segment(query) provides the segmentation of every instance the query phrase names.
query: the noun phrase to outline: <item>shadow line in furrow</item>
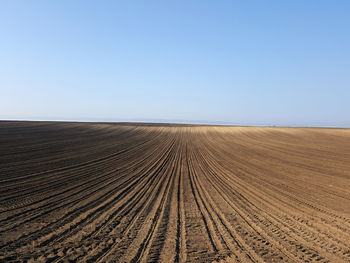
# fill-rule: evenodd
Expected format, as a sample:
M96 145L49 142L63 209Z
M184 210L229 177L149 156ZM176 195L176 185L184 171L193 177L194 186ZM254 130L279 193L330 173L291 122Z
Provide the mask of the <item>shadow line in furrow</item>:
M217 245L215 243L213 239L212 232L208 224L208 220L205 216L203 210L200 205L195 191L193 185L192 177L193 175L192 169L190 164L189 161L188 146L186 146L186 160L188 172L189 174L191 191L198 209L200 211L201 217L203 221L206 231L207 236L214 251L215 252L217 253L218 251Z
M162 190L164 191L165 180L169 180L169 178L163 175L169 167L167 165L171 158L172 154L170 154L165 162L161 166L156 173L160 176L158 183L151 188L159 187L157 191L151 189L149 192L150 195L149 198L143 198L144 200L140 207L138 203L139 206L134 213L135 213L135 216L132 216L132 220L128 222L126 226L121 234L124 236L126 235L126 232L131 231L134 224L136 224L138 220L143 220L142 217L149 215L154 203ZM99 253L88 260L90 262L94 261L98 259L99 261L103 260L110 255L119 244L120 246L120 242L116 242L112 244L104 249ZM155 177L152 173L148 176ZM139 221L139 226L141 224ZM136 227L138 226L134 226L134 228ZM171 148L168 149L171 150Z
M171 168L169 176L173 177L168 191L167 196L163 204L162 213L159 218L160 218L159 223L157 227L154 232L155 234L152 241L151 245L150 245L147 253L147 262L159 262L161 253L165 252L164 250L164 246L167 240L175 238L173 237L169 237L169 230L174 226L170 226L171 222L170 221L170 215L172 211L171 209L174 204L172 204L172 201L177 201L173 194L176 190L176 184L178 180L180 167L181 153L179 146L175 151L174 162ZM167 251L167 256L170 262L170 258L175 258L175 246L171 251ZM173 215L176 216L177 214Z
M130 204L131 205L125 208L128 210L123 210L121 215L113 214L105 224L101 225L101 229L98 229L97 233L92 233L91 237L104 229L102 228L108 227L108 222L114 220L114 218L122 218L126 215L129 215L131 211L134 207L139 206L134 212L135 215L138 215L144 208L146 203L150 202L150 195L154 195L154 190L151 190L156 188L158 184L162 184L161 182L165 179L161 175L162 170L166 168L166 164L171 156L169 154L172 147L171 145L166 152L166 158L161 162L155 162L155 165L158 166L157 170L147 173L148 177L152 180L146 184L150 186L150 189L145 189L148 193L148 198L143 195L139 196L138 200L137 200ZM104 249L96 255L89 259L90 261L94 261L100 258L106 257L112 248L117 243L114 243ZM126 225L125 231L128 230L130 225L134 223L138 216L133 216L131 221ZM152 182L157 179L159 179L157 183ZM115 226L119 225L120 220L116 220L119 222ZM140 203L141 198L144 200ZM123 232L122 235L126 235Z
M143 259L147 258L149 248L153 241L154 234L156 231L160 223L160 221L164 214L164 206L169 195L169 194L173 189L172 184L173 186L175 178L174 171L175 167L174 163L176 162L176 150L174 156L172 160L168 162L167 170L171 170L167 173L166 171L163 176L168 178L167 182L162 195L161 199L153 217L151 227L150 227L146 236L143 240L135 256L131 260L130 262L138 262Z
M136 164L142 164L140 163L145 161L144 160L138 161L137 161L133 164L128 164L130 165L129 169L123 169L123 167L119 167L119 166L106 174L104 174L98 177L96 177L86 182L84 180L83 183L77 186L75 186L55 195L52 195L37 202L40 202L46 199L52 198L57 196L68 192L74 189L74 188L79 189L84 185L88 185L91 182L104 179L104 181L108 178L115 178L114 172L118 171L119 170L121 174L125 174L108 183L112 184L117 181L122 179L129 175L128 170L133 169L132 166L139 166ZM30 211L46 208L51 204L46 204L40 207L36 207L31 210L24 211L20 213L12 215L3 220L0 220L0 224L1 222L3 224L5 220L8 220L12 218L17 218L21 215ZM84 191L88 190L92 187L96 187L96 184L92 184L91 186L84 189L78 191L72 194L67 197L67 196L62 199L59 199L59 200L61 204L62 200L63 200L78 194ZM87 194L83 196L83 200L90 196L94 193L98 191L96 189L95 191L91 191L87 193ZM69 204L76 203L82 200L82 198L80 198L80 199L69 202ZM62 205L58 207L52 210L54 210L64 206ZM58 202L58 200L54 200L53 204ZM50 211L45 211L45 215L46 214ZM32 218L28 220L32 220L34 218ZM100 190L102 189L101 187Z
M34 194L44 192L51 188L56 188L62 185L66 185L70 181L75 181L79 178L85 178L86 174L76 173L78 172L73 170L78 169L81 171L86 171L89 167L93 168L98 166L100 164L104 166L109 163L106 161L112 161L113 158L118 157L123 154L126 154L131 151L135 151L142 146L150 142L142 140L141 142L131 147L128 147L113 154L103 157L87 162L78 164L68 169L66 167L60 168L61 170L46 171L45 174L52 176L55 179L51 182L47 176L44 181L43 178L38 178L39 182L44 182L43 184L34 186L35 187L29 188L27 187L25 192L21 191L19 192L19 196L17 193L13 193L15 196L15 198L25 197L25 196ZM14 196L10 196L0 201L5 202L8 200L13 200ZM45 186L46 185L50 188L38 188ZM34 181L31 181L30 185L34 184ZM53 184L57 182L59 184ZM69 173L67 173L69 169Z
M260 257L253 251L251 251L251 247L242 239L237 235L236 231L234 231L223 215L216 207L216 205L211 198L200 182L198 174L194 172L193 180L193 184L204 208L207 212L212 223L215 227L216 231L215 232L217 236L226 247L225 251L223 248L218 252L224 252L224 254L219 256L223 257L230 256L230 254L227 249L233 253L237 261L261 262ZM199 165L199 161L196 156L199 155L200 150L198 150L192 154L195 163ZM230 239L226 236L222 234L227 233L230 237ZM202 175L208 172L203 170L202 170ZM233 246L232 243L236 245L237 246ZM201 168L200 166L197 167Z
M93 160L83 163L81 163L65 167L63 167L38 173L10 179L0 181L0 183L21 181L24 179L31 179L38 176L42 176L54 173L61 172L66 172L66 171L82 167L91 166L89 165L94 165L99 162L107 160L124 153L131 149L125 149L115 153Z
M132 189L133 191L133 188L141 183L145 180L146 180L145 185L147 185L150 179L149 177L147 180L147 175L144 175L144 176L141 182L140 179L139 179L131 185L127 186L118 196L114 198L108 203L102 206L95 210L86 217L84 218L73 226L73 228L71 227L64 232L64 233L60 234L59 239L56 241L58 242L62 241L63 238L67 238L64 236L67 234L73 234L72 231L74 228L81 227L82 224L86 224L90 222L95 218L101 214L102 214L105 209L113 206L115 202L119 200L129 194ZM54 240L50 240L51 243ZM47 245L47 243L46 243L42 245ZM79 229L75 230L78 231Z
M293 197L293 199L298 200L299 203L304 204L307 206L310 206L310 204L304 201L302 201L292 194L292 193L288 194L284 191L282 191L279 189L281 185L279 185L270 181L263 180L257 176L254 176L254 174L251 174L252 177L253 175L255 180L259 180L262 183L267 184L274 189L274 191L279 193L283 196L287 196L287 199L290 199L290 197ZM265 172L267 174L274 174L276 173L272 170L265 167L257 166L253 163L251 162L247 163L246 162L241 159L238 159L240 162L240 164L246 163L245 165L246 167L244 168L247 168L247 164L251 167L255 167L260 170ZM345 222L349 222L350 219L340 216L329 211L325 211L326 207L322 209L315 206L314 205L315 210L322 211L326 214L331 215L335 217L345 221ZM227 157L232 155L232 152L226 151L221 148L219 152L227 154L219 155L227 159ZM211 147L211 151L216 152L213 148L214 147ZM238 158L238 156L234 156L234 158ZM224 162L224 164L226 163L230 163L228 162ZM296 210L299 207L295 207ZM221 144L224 145L226 144ZM291 205L293 204L288 204Z
M214 171L215 164L208 164L209 158L204 159L200 152L199 154L200 158L196 160L207 182L211 182L210 183L219 194L223 197L223 194L230 192L230 198L228 199L224 198L234 211L244 219L247 219L247 215L252 214L252 210L242 214L242 211L238 210L238 207L245 208L249 207L250 203L248 199L244 198L242 194L237 192L238 190L245 191L248 186L239 185L233 188L228 187L228 182L222 179L226 177L224 175L218 176ZM245 222L249 226L260 236L262 234L254 228L252 224L245 220ZM233 206L233 202L231 201L232 197L235 197L235 201L239 203ZM207 191L205 187L201 186L202 191ZM246 201L242 203L238 200ZM209 195L206 196L210 199ZM216 166L216 170L220 170L217 168ZM236 188L237 190L232 190ZM217 206L214 205L213 208ZM213 167L213 172L212 170Z
M108 232L103 234L104 236L108 235L109 237L111 232L118 226L125 215L129 215L132 209L139 205L135 212L135 215L144 207L147 202L149 202L149 197L153 192L157 185L161 183L161 179L160 172L166 161L165 161L155 172L149 179L142 188L136 195L132 195L130 199L126 201L119 207L109 215L107 219L101 224L91 233L81 239L88 239L94 237L102 231L103 229L108 227ZM109 250L115 245L117 240L113 239L114 244L109 244L111 245L105 247L99 252L95 255L89 255L89 259L86 259L87 262L94 262L100 258L108 254ZM125 232L133 222L138 217L134 216L132 221L130 221L126 227ZM121 235L125 235L124 231ZM144 200L143 203L139 201ZM134 200L131 202L132 198ZM144 195L148 194L148 196ZM112 226L109 225L112 224Z
M245 210L250 206L250 202L240 194L236 195L238 194L234 192L233 191L234 188L228 188L226 183L222 180L223 176L217 176L211 172L209 167L208 174L213 174L213 178L216 178L217 182L219 183L218 186L213 182L211 183L218 192L226 201L237 213L249 227L250 228L256 233L256 235L260 236L261 237L257 239L265 240L267 238L262 236L262 231L258 225L254 225L254 224L250 222L250 216L255 214L254 213L253 211L247 211L243 212L241 209L242 209ZM224 195L225 192L229 192L232 194L229 196L236 196L238 197L237 201L239 200L245 200L245 203L240 203L240 201L236 205L232 203L229 197ZM285 256L289 255L289 258L291 258L289 253L282 247L275 243L275 245L284 251ZM242 190L247 188L247 186L242 186L238 185L236 188ZM208 161L207 158L205 161L202 162ZM207 180L211 181L209 178ZM221 185L219 188L217 187ZM242 208L240 209L238 207ZM216 166L211 166L214 167ZM222 190L225 189L227 190Z
M350 260L350 252L346 242L350 234L350 218L343 206L330 206L337 200L347 200L347 191L338 184L332 191L332 196L323 203L314 199L322 194L329 195L329 191L320 190L315 197L302 198L309 189L314 189L317 184L297 190L300 182L291 175L293 160L298 164L295 176L314 171L313 166L323 160L325 154L335 149L330 143L319 146L307 141L315 135L303 130L304 139L291 133L281 135L279 130L258 128L251 132L246 128L221 128L215 127L135 128L131 139L125 134L124 141L114 141L110 149L106 144L107 137L112 140L113 130L101 132L94 137L94 142L103 137L102 147L96 150L97 156L84 154L81 150L94 148L89 143L79 146L79 151L68 150L66 154L74 154L72 161L61 155L62 150L48 149L42 151L53 156L42 156L34 154L35 160L48 162L43 168L52 168L48 174L33 173L33 178L20 176L12 182L2 177L12 188L5 195L7 210L0 218L0 235L4 238L0 245L0 261L23 261L27 260L57 262L71 261L90 262L156 262L160 261L183 262L231 261L238 262L346 262ZM37 143L43 147L50 145L66 149L64 137L72 134L84 134L84 125L80 125L82 130L76 133L72 127L54 143L32 134L27 138L34 138L33 145L26 143L24 148L20 148L9 168L1 169L15 175L15 165L20 165L21 158ZM93 161L102 155L109 157L113 147L133 149L110 158L83 166L55 172L58 164L70 168L81 154L81 161L93 157ZM18 169L20 175L29 171L30 159ZM303 166L303 149L313 155L306 161L312 161ZM345 148L341 151L335 151L331 158L337 164L346 158L337 159L337 153L346 152ZM330 179L316 172L311 175L326 181ZM41 129L33 127L30 132L46 134ZM339 169L335 169L340 176L347 165L343 164ZM73 138L68 141L73 143L85 141ZM331 134L326 135L317 142L331 138ZM291 160L283 160L289 153ZM25 188L32 178L33 184ZM299 147L302 142L306 143L305 147ZM2 185L0 191L5 190L6 186ZM57 125L59 132L64 128Z
M186 260L186 247L185 226L185 217L184 213L183 196L183 178L184 168L183 153L181 153L180 166L180 172L178 178L177 200L178 203L177 208L177 224L176 245L176 254L174 260L175 263L181 262L185 262ZM185 147L184 145L181 147Z
M239 252L235 248L231 246L231 242L234 242L238 246L248 259L254 262L258 262L262 260L262 259L258 252L244 239L245 235L241 235L234 229L240 227L238 221L234 221L236 222L235 228L232 228L231 224L228 222L223 213L223 210L220 210L217 203L215 203L208 192L209 189L206 189L200 181L198 176L196 179L198 184L198 186L205 197L210 208L217 219L216 221L222 225L224 230L232 238L231 241L227 241L226 243L230 248L233 253L237 256L241 256L234 253ZM222 196L228 191L224 188L211 181L206 175L205 178L205 182L213 185L215 190ZM223 198L224 201L232 207L236 214L243 218L247 216L241 213L243 212L237 210L228 199ZM244 220L248 227L252 229L256 234L262 238L261 240L264 241L265 239L261 235L248 221ZM268 245L268 241L266 244Z
M243 204L239 206L241 207L242 208L248 207L247 206ZM248 212L248 216L250 214L254 214L252 212ZM255 204L251 204L247 199L246 201L248 202L252 205L253 205ZM283 250L286 252L289 252L285 250ZM290 253L285 253L288 254ZM285 227L287 227L286 225ZM206 161L207 161L207 160L206 159ZM224 186L224 183L223 184ZM232 192L232 189L231 190Z
M122 191L119 195L112 200L112 202L117 200L119 198L126 195L128 190L132 189L132 187L138 183L146 178L146 175L144 175L139 178L135 178L131 177L125 182L117 188L111 190L102 197L105 200L111 196L118 190L123 189L123 187L128 186L127 188ZM79 211L82 213L90 207L93 209L97 206L94 202L101 202L101 200L94 200L96 201L89 203L88 207L81 208L77 208L77 209L72 211L65 215L57 221L53 223L48 224L46 227L52 227L56 224L62 224L62 220L65 218L68 218L64 220L68 223L70 223L73 219L70 218L70 216L74 216L74 213L78 212L79 210L83 209L83 211ZM42 229L41 229L37 231L24 236L24 237L21 238L27 238L35 234L41 234L42 236ZM14 243L14 241L6 244L0 247L1 248ZM55 229L59 228L56 225ZM37 239L41 236L37 237L35 238ZM131 181L133 183L130 185ZM86 222L87 218L85 218ZM97 210L96 213L98 212Z
M122 209L125 207L125 212L123 209L122 214L129 214L132 209L139 203L147 191L148 192L152 192L153 191L148 189L154 189L152 188L147 188L144 186L148 185L152 186L157 184L155 182L164 166L168 157L167 156L163 163L161 160L154 163L161 163L161 164L154 172L147 172L148 175L148 173L152 173L153 175L154 176L148 178L141 190L137 192L137 194L132 196L129 200L122 204L120 208ZM102 224L95 232L91 234L87 237L94 236L104 229L104 228L108 226L108 224L107 223L113 220L118 216L119 218L118 210L119 212L119 208L116 210L111 214L109 216L105 224ZM131 200L134 199L133 201Z

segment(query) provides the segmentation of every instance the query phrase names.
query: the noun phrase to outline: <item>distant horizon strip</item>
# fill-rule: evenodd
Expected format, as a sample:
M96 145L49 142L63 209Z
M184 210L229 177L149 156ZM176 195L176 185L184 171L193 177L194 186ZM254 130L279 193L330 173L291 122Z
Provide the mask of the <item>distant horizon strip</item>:
M141 123L174 124L202 125L234 126L239 127L263 127L300 128L328 128L345 129L349 129L350 126L328 125L304 125L292 124L288 125L276 124L265 124L251 123L247 124L219 121L189 120L165 119L149 119L145 118L117 119L108 119L100 118L102 119L92 118L74 118L70 119L60 118L4 118L0 120L0 122L13 121L24 122L28 121L39 122L64 122L99 123Z

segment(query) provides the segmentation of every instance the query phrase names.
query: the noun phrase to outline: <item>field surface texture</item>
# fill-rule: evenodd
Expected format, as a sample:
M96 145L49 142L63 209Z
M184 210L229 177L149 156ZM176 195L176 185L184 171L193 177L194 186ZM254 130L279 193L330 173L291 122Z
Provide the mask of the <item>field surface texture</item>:
M42 122L4 122L0 123L0 262L234 262L350 262L350 129L240 127L224 127L156 124L68 123Z

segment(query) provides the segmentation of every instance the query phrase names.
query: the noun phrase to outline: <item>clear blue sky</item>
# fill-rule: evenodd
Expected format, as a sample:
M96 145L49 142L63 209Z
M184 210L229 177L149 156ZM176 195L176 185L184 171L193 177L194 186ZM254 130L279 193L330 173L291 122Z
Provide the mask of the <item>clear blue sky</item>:
M350 126L350 1L295 0L291 1L201 1L82 1L60 0L54 1L0 0L0 119L105 120L177 120L219 122L248 125Z

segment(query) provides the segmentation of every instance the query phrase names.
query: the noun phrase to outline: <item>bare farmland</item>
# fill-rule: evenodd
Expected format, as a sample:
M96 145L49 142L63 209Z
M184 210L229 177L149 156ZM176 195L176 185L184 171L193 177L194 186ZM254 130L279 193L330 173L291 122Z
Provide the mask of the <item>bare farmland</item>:
M15 262L244 262L350 262L350 130L342 129L239 127L90 123L20 122L0 122L0 261Z

